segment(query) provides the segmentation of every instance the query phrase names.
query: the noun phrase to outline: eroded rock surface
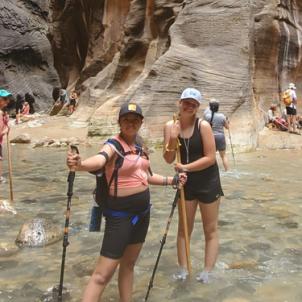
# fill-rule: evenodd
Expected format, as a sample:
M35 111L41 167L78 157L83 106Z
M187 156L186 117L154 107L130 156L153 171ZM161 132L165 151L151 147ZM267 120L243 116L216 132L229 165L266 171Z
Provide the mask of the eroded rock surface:
M48 28L47 24L48 12L48 2L40 0L6 0L0 2L0 86L8 89L15 94L20 93L24 95L27 91L35 96L37 109L44 109L48 107L50 102L52 87L58 85L59 81L57 73L54 68L53 63L53 57L50 44L47 36Z
M291 82L296 82L299 93L301 87L302 38L302 2L295 0L229 0L221 1L207 0L106 0L94 1L72 0L51 0L47 3L42 1L18 1L27 6L36 2L37 14L33 18L43 18L43 12L48 11L48 36L51 43L54 59L54 65L59 75L63 87L76 88L81 91L80 107L72 117L76 120L90 122L89 136L110 136L116 129L116 114L121 103L132 100L142 105L146 116L142 135L155 140L162 136L162 126L176 110L176 101L184 87L192 86L201 90L206 100L213 97L221 101L221 110L231 118L232 139L235 146L246 146L254 149L258 143L258 133L263 129L264 123L262 110L266 111L272 101L279 102L281 91ZM48 58L49 51L42 53ZM206 107L206 102L201 110Z

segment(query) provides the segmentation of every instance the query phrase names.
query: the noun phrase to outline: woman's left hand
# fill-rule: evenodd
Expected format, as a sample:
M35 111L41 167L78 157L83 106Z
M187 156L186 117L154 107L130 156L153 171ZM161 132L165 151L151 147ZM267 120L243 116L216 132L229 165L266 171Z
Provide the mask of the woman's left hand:
M180 188L184 186L187 181L187 174L185 173L179 173L178 178L178 182L177 186Z

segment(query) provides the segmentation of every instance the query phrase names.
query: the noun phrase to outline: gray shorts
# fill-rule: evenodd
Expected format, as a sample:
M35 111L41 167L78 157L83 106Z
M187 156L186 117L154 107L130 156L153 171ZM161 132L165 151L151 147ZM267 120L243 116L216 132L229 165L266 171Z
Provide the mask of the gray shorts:
M226 147L226 143L224 134L216 134L214 135L215 139L216 149L218 151L225 151Z

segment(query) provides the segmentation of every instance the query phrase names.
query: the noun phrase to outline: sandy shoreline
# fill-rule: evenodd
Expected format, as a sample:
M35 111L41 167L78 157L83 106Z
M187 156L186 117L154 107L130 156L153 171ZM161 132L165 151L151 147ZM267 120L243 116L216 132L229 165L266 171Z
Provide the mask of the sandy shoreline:
M87 141L88 129L88 123L75 121L76 120L66 116L58 116L38 115L32 120L15 125L12 121L11 125L10 138L11 139L23 134L28 134L32 142L41 140L46 137L50 139L58 140L64 138L75 138L81 141Z

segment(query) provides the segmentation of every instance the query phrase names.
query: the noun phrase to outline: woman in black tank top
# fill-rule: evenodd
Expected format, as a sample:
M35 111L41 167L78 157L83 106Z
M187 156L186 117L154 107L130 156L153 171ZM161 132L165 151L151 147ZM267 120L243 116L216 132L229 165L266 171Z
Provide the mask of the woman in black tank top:
M207 284L209 276L209 272L214 268L218 253L218 213L220 198L223 194L220 182L220 177L215 155L216 151L214 138L210 124L208 122L199 120L196 115L202 99L200 92L193 88L186 88L182 94L179 103L179 120L175 122L170 121L165 125L164 134L164 151L163 156L167 163L172 163L175 159L176 154L177 138L180 142L181 163L175 164L175 168L179 171L187 172L188 178L184 188L189 237L190 238L193 228L197 207L199 207L202 219L205 241L205 246L204 265L203 269L198 275L196 279ZM179 220L177 244L179 271L173 275L175 279L185 280L188 274L187 269L185 243L183 227L181 218Z

